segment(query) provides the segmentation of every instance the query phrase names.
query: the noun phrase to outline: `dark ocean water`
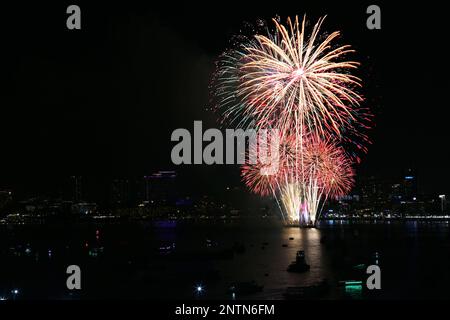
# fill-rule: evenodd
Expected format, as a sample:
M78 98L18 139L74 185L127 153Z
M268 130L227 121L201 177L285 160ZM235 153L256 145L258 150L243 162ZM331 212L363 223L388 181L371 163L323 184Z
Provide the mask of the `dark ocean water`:
M11 289L20 289L17 299L95 299L99 298L140 299L233 299L227 290L231 283L252 280L265 287L262 292L248 295L236 295L234 299L282 299L287 287L313 285L325 279L330 285L330 289L318 298L323 299L450 299L450 227L448 222L404 222L354 223L347 221L325 221L316 229L285 228L275 221L242 221L238 223L189 225L163 228L141 223L131 224L51 226L17 226L0 228L0 296L11 298ZM365 268L360 272L353 268L357 265L374 263L373 255L377 252L381 272L381 290L370 292L366 290L349 290L337 285L339 281L361 279L365 282ZM82 271L82 291L72 292L66 289L66 267L71 264L79 265ZM311 270L302 274L290 273L285 270L299 250L304 250ZM242 249L232 252L231 248L237 244ZM202 286L201 294L196 293L196 286Z

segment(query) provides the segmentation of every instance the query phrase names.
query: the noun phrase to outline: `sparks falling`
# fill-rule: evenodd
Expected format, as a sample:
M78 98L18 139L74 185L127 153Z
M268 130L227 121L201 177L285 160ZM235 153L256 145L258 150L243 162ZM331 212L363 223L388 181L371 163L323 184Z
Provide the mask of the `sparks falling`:
M252 192L274 196L286 221L292 223L313 224L319 216L324 201L344 195L352 189L354 173L352 164L359 161L359 153L367 151L366 146L369 142L363 130L369 127L370 113L360 106L363 99L358 90L361 86L361 80L350 73L359 67L359 63L346 58L355 52L349 45L336 46L335 42L341 33L336 31L326 35L320 31L325 18L321 18L309 31L305 18L300 22L297 16L293 20L288 18L285 25L273 18L274 31L245 38L233 49L224 53L219 61L213 82L214 99L216 107L224 122L243 128L277 128L281 134L279 170L276 174L264 174L262 164L247 164L242 167L242 178Z

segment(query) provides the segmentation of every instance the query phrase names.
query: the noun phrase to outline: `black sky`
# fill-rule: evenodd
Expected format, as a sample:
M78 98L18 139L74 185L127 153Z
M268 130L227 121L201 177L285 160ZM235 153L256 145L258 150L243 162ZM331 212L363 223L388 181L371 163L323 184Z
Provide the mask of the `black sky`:
M181 127L191 129L195 120L203 120L207 126L217 126L213 116L204 110L208 103L208 85L216 57L230 45L229 40L242 29L246 22L254 24L258 18L268 20L278 14L282 17L307 14L313 20L327 13L324 31L342 30L342 42L352 44L358 51L357 58L363 65L360 75L364 82L365 105L375 112L375 128L369 133L373 143L358 170L362 175L375 174L384 177L397 177L405 167L417 168L422 191L437 193L449 191L447 112L450 88L448 54L448 27L445 8L439 3L393 5L374 1L382 9L382 30L371 31L366 28L366 7L373 2L354 4L347 2L305 1L264 4L260 2L230 2L203 4L183 4L169 3L164 6L134 4L127 2L111 4L107 2L95 4L75 1L49 4L37 2L2 5L2 50L7 56L3 59L1 75L5 80L1 96L2 119L0 129L3 145L0 160L0 187L11 187L21 192L33 190L56 190L69 175L81 175L100 180L121 176L148 174L155 170L173 168L181 172L186 184L204 190L237 182L240 176L237 167L207 166L175 168L170 163L171 131ZM66 6L79 3L82 11L82 31L66 30Z

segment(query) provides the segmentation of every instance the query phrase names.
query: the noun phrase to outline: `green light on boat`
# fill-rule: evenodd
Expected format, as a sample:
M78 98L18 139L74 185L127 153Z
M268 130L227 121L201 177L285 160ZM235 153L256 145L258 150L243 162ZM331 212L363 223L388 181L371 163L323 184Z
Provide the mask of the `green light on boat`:
M346 286L346 291L358 291L362 289L362 286L360 285L348 285L350 286Z
M362 281L346 281L345 284L346 288L348 286L360 286L362 285Z

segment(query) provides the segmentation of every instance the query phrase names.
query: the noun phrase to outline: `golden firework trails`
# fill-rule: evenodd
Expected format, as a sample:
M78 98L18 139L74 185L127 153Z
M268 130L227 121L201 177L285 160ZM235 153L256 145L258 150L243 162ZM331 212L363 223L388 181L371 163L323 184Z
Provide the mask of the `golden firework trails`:
M336 46L335 41L341 34L337 31L325 36L321 31L324 18L320 18L309 33L306 27L306 18L299 22L297 15L293 21L288 17L286 26L273 18L274 31L243 39L235 49L225 52L219 61L213 84L216 105L226 122L242 127L251 127L259 129L276 128L281 133L280 170L276 175L270 176L261 173L262 166L255 164L247 164L242 167L242 178L251 190L262 195L272 194L280 197L289 220L299 222L302 218L307 222L315 222L320 202L329 197L339 197L349 191L353 183L352 161L359 161L358 152L365 152L368 139L360 129L365 128L371 115L359 106L363 97L356 91L361 85L361 79L349 73L360 65L346 57L355 51L348 45ZM351 141L350 148L342 148Z

